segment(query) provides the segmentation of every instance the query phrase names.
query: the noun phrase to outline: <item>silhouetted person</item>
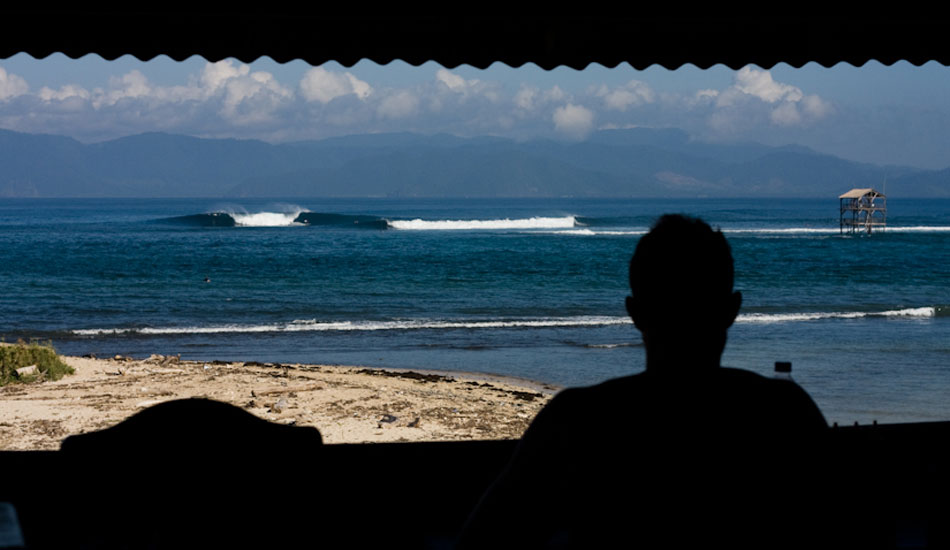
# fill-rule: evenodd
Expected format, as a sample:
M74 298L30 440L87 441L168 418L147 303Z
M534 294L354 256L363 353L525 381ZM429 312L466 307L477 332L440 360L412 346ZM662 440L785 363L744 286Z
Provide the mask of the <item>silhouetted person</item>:
M766 378L752 372L719 366L728 329L737 316L742 294L733 291L733 260L725 238L699 219L667 214L640 240L630 264L631 296L626 299L627 310L642 335L646 354L646 370L640 374L614 379L592 387L563 390L541 411L527 431L506 470L484 496L461 537L459 547L702 547L774 547L816 543L808 505L799 501L808 496L809 466L815 443L828 426L812 399L794 382Z

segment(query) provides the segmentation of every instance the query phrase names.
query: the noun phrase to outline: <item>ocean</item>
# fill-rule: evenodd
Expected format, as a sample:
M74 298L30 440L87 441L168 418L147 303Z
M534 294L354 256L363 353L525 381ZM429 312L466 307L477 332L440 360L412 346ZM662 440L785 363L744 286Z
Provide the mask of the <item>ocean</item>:
M644 369L642 341L624 312L628 261L639 238L662 212L697 214L726 234L736 261L736 285L745 301L729 337L722 364L771 375L775 361L792 361L794 379L809 392L832 423L950 420L950 200L889 199L888 230L870 235L839 235L837 198L822 199L667 200L619 199L314 199L310 200L204 199L0 199L0 336L7 342L24 339L50 340L60 353L110 355L181 354L182 358L338 364L499 374L564 386L587 385Z

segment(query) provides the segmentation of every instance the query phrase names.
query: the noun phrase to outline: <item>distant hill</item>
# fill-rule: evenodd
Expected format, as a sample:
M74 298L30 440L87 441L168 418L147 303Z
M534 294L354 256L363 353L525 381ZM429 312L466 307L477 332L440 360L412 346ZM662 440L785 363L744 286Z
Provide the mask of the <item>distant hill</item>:
M540 140L521 142L495 137L462 138L457 136L402 133L359 135L275 145L253 140L207 139L159 133L142 134L94 144L83 144L69 137L0 131L0 197L317 197L321 196L488 197L727 197L834 196L851 187L880 187L886 177L891 196L950 197L950 169L932 171L896 166L885 167L848 161L799 146L771 147L756 143L714 144L696 141L679 129L600 130L579 144Z

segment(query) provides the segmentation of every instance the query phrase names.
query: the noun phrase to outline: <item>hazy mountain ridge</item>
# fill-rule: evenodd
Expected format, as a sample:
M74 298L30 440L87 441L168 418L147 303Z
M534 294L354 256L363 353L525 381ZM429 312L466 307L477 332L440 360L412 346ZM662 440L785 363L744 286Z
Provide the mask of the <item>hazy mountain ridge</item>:
M852 187L882 187L886 177L889 195L950 197L950 168L936 171L896 166L885 167L849 161L799 146L771 147L755 143L715 144L694 141L682 130L637 128L596 132L585 141L574 143L539 140L521 142L495 137L462 138L445 134L429 135L407 133L349 136L277 145L255 140L207 139L152 132L94 144L83 144L69 137L0 131L0 197L167 197L454 196L493 197L594 196L641 197L834 196Z

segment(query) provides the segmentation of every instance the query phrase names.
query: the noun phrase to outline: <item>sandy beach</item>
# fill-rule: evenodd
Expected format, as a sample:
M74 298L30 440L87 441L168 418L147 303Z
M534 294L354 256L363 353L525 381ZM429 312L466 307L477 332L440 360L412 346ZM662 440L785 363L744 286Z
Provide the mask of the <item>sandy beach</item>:
M56 450L67 436L111 427L144 408L169 400L196 397L213 399L233 404L271 422L317 427L326 443L339 443L517 438L558 388L480 376L338 366L181 360L176 356L153 355L147 359L62 357L76 372L60 380L0 386L0 450Z

